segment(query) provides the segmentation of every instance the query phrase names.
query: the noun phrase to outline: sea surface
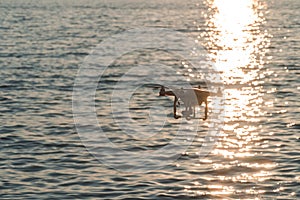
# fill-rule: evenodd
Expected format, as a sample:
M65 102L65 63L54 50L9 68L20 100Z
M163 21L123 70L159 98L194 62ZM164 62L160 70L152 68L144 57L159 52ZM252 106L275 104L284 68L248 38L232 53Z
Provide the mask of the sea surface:
M0 0L0 7L0 165L0 199L200 199L300 199L300 89L300 0L209 0L205 1L155 0L148 1L144 0L44 0ZM204 107L197 108L196 119L173 119L173 99L169 97L159 97L160 84L171 86L200 86L215 92L220 88L222 95L218 97L211 96L208 100L209 109L208 120L202 120ZM177 106L179 115L184 108L182 103ZM80 88L80 84L88 84L85 91ZM88 74L82 69L91 69Z

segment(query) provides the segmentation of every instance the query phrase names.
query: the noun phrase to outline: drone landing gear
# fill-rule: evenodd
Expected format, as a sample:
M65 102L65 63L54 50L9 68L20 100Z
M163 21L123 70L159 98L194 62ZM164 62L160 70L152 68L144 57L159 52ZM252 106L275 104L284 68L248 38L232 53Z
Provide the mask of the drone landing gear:
M174 118L177 119L181 118L182 116L175 114L174 113Z
M183 112L182 110L182 116L176 114L177 110L176 112L177 103L178 105L179 103L178 99L179 100L177 96L176 95L174 99L173 110L174 118L177 119L181 118L182 117L186 118L187 120L196 119L200 119L205 120L207 119L208 111L208 104L207 100L204 101L205 105L205 113L204 111L205 117L203 118L196 118L196 108L191 106L187 106ZM203 103L201 102L198 104L200 105Z
M194 119L195 117L195 109L189 108L189 109L184 110L186 111L182 111L182 113L183 117L184 117L188 120L192 119L192 114Z

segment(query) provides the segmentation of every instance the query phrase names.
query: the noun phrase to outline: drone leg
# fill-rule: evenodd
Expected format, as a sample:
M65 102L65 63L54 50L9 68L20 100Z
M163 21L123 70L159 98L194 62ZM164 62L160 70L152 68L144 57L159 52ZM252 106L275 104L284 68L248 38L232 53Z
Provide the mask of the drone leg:
M195 113L196 107L194 105L193 110L193 116L195 119L196 114Z
M206 98L205 103L205 115L204 120L208 119L207 118L208 112L208 103Z
M176 107L178 100L179 99L175 96L174 100L173 109L174 118L177 119L180 117L176 115Z

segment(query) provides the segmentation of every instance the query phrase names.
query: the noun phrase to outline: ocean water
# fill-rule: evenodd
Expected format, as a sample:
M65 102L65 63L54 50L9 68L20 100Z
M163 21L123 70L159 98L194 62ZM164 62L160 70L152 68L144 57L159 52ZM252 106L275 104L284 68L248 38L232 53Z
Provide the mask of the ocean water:
M300 37L299 0L278 1L274 0L231 0L183 1L175 0L155 1L133 0L127 1L115 0L111 1L73 0L58 1L16 0L2 0L0 4L0 62L1 72L0 89L1 93L0 166L0 199L300 199L300 193L300 107L298 97L300 92L299 69ZM214 96L209 98L209 115L206 121L199 119L173 119L171 98L158 96L159 88L156 83L165 83L179 85L200 85L214 91L221 87L223 96L217 102ZM77 109L84 101L83 97L94 100L96 121L82 110ZM92 82L96 93L89 93L89 89L76 93L76 85ZM193 67L188 52L196 49L200 54L191 56L204 65ZM80 70L93 65L92 72L82 79L78 79ZM105 70L101 63L114 56L113 60ZM212 63L214 71L207 71L204 63ZM203 105L196 115L202 117ZM99 129L106 139L99 137ZM183 107L178 105L179 115ZM101 57L104 51L108 56Z

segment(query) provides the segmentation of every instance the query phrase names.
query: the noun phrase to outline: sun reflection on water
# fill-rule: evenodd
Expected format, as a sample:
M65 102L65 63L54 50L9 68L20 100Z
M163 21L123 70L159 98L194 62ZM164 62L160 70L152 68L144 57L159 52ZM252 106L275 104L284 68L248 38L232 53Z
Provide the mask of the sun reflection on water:
M262 70L268 46L270 42L267 31L262 30L261 26L265 21L263 11L265 5L258 1L254 0L230 0L226 1L218 0L213 1L207 1L207 5L209 6L211 13L207 18L208 32L208 41L207 46L209 50L211 59L215 62L215 66L222 75L225 86L226 107L225 120L226 124L224 128L225 135L234 135L235 139L229 137L225 140L231 144L228 146L234 146L240 148L237 152L232 152L235 157L239 157L242 148L248 147L251 141L257 137L257 127L248 123L260 122L260 117L264 115L264 111L261 108L263 104L262 91L262 86L264 74ZM229 154L224 152L224 156ZM249 156L247 153L242 155Z
M217 70L223 73L225 83L229 84L242 83L248 83L252 81L258 81L259 71L264 63L264 58L266 51L266 46L270 43L267 31L263 31L260 27L264 22L262 10L264 5L256 1L250 0L230 0L226 1L218 0L207 2L211 9L212 13L208 19L207 26L209 27L208 32L208 47L210 50L211 59L215 61Z
M269 33L262 28L265 22L264 13L266 10L266 5L260 1L254 0L207 0L206 4L208 8L208 13L203 13L207 20L207 31L198 37L206 37L206 46L209 52L210 59L215 63L215 66L222 76L225 87L225 126L214 151L212 152L214 160L203 162L199 161L202 164L212 163L214 174L213 180L220 180L220 184L214 184L207 186L206 191L197 190L198 195L210 195L216 197L228 197L229 194L236 195L260 195L266 191L256 188L255 184L269 179L271 175L271 168L275 167L275 164L267 159L258 158L259 154L259 148L266 148L267 142L261 138L259 123L265 114L263 107L265 103L263 99L263 86L265 74L268 73L264 68L266 54L270 41ZM229 186L227 182L240 183L241 185ZM241 183L251 183L252 187L244 187Z

